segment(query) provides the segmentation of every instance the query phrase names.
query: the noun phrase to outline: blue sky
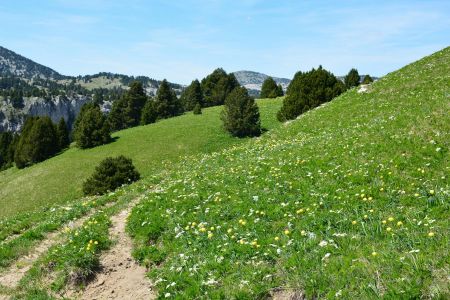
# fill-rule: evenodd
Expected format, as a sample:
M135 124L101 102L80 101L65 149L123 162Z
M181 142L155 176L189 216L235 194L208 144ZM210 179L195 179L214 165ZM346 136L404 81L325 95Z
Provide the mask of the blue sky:
M337 75L343 75L354 66L362 73L369 73L376 76L383 75L417 59L450 45L450 1L299 1L280 0L276 1L251 0L227 1L216 0L208 1L192 0L150 1L130 0L124 1L84 0L24 1L0 1L0 45L12 50L67 75L91 74L104 71L134 75L143 75L185 84L196 78L200 79L217 67L223 67L226 71L253 70L275 76L291 78L297 70L307 70L320 64Z

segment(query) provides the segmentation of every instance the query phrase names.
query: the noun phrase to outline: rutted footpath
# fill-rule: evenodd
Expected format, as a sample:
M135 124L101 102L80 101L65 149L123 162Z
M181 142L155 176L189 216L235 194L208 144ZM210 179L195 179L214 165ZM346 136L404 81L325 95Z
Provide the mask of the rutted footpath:
M125 231L127 218L132 208L141 198L137 198L127 208L111 218L112 224L109 232L111 237L115 240L115 244L100 258L100 270L96 275L94 280L88 284L86 288L79 292L79 299L90 299L153 299L157 297L152 290L152 285L150 281L146 276L147 269L135 262L131 255L132 251L132 241Z

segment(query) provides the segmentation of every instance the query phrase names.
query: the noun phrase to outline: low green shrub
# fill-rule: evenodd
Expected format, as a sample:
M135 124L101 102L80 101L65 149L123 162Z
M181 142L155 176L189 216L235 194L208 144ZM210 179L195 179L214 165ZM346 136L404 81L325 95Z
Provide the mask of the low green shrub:
M140 179L140 175L132 163L132 160L121 155L115 158L109 157L100 162L100 163L96 168L94 174L83 183L83 191L85 195L99 195L104 194L109 191L112 191L121 186L136 181Z

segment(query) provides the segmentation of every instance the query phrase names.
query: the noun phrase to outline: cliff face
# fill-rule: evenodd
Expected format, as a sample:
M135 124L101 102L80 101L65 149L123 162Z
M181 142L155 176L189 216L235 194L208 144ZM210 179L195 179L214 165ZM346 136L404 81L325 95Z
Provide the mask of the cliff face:
M78 95L69 97L57 96L49 100L41 98L35 97L24 98L24 107L21 109L15 109L7 98L0 102L0 132L7 131L11 131L15 132L20 131L26 116L49 116L55 124L61 119L59 118L64 118L68 125L72 127L76 116L84 104L91 101L91 97L85 96ZM105 103L104 113L108 111L108 103Z

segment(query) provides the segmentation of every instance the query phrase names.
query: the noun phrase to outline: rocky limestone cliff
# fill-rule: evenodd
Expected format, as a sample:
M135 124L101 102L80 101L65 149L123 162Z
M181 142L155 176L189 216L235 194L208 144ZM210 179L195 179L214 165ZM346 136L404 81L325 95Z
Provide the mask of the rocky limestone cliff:
M72 127L76 116L79 112L82 106L86 103L92 101L91 97L86 96L76 95L69 98L64 96L57 96L49 100L37 97L32 97L24 98L24 107L21 109L15 109L12 105L9 99L0 100L0 132L7 131L11 131L15 132L20 131L26 116L49 116L56 124L62 117ZM105 102L102 109L105 113L109 111L110 107L110 102Z

